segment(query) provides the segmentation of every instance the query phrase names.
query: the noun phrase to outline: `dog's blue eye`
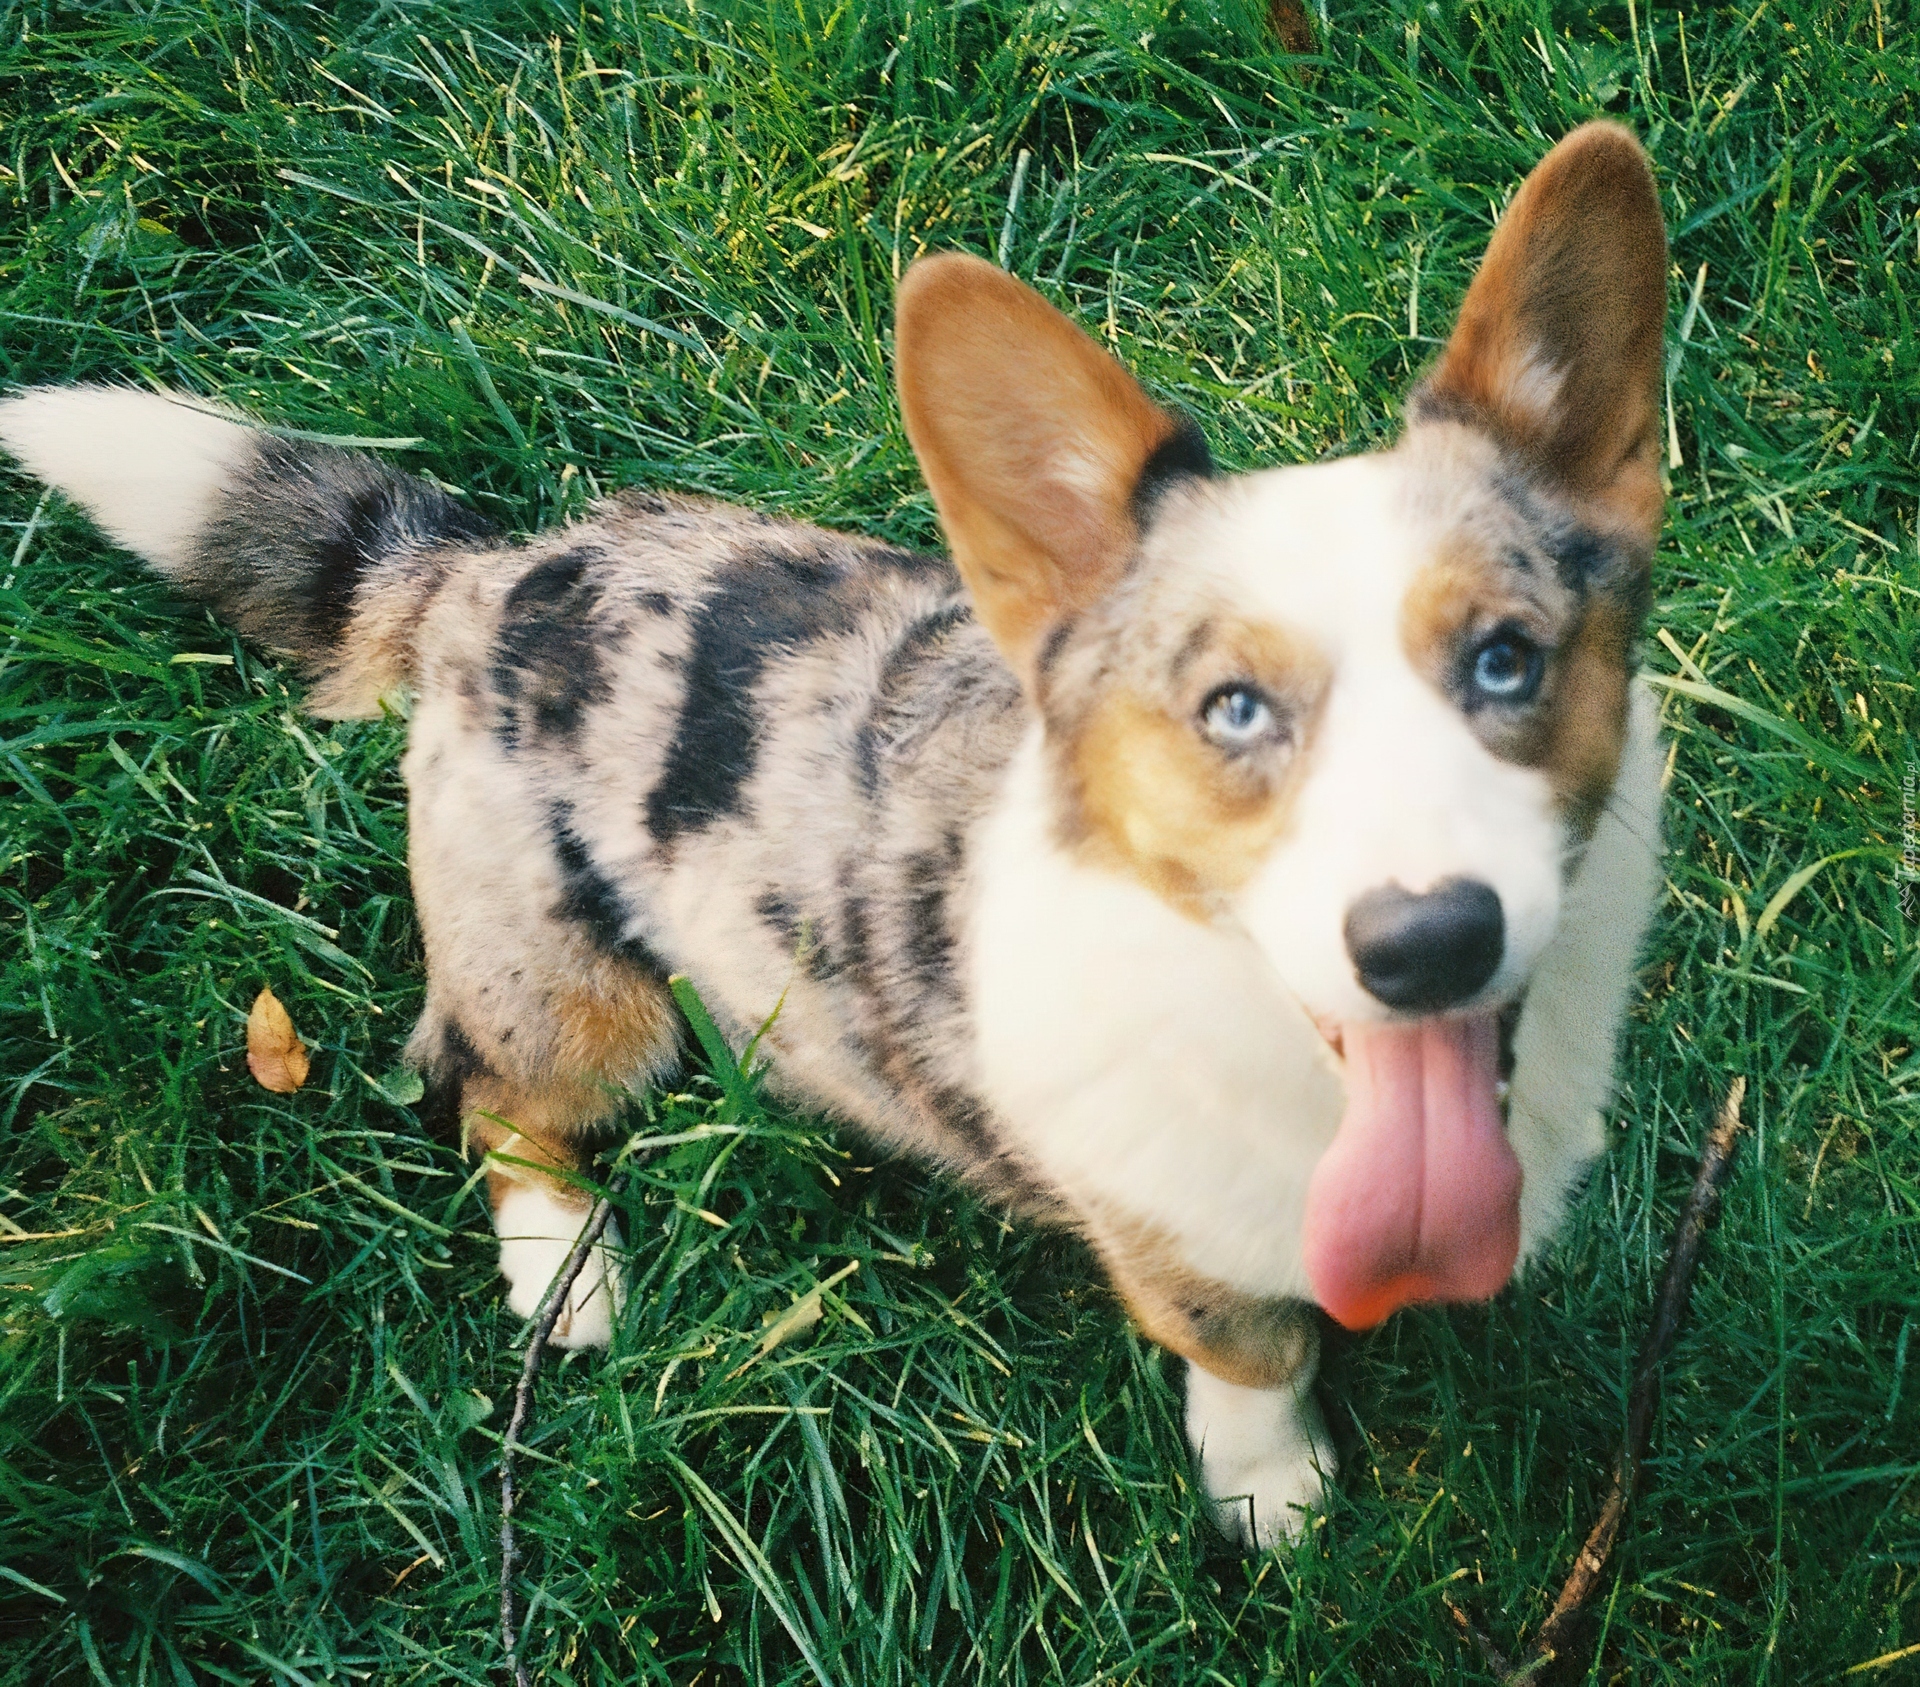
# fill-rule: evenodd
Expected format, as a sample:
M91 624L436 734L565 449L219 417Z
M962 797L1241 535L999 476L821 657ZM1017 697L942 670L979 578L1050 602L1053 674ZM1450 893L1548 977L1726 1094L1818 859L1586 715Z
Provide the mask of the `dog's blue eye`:
M1277 723L1273 708L1257 690L1241 685L1223 686L1211 694L1202 708L1202 722L1205 733L1213 742L1225 748L1242 748L1271 733Z
M1544 661L1540 650L1523 636L1510 630L1495 634L1479 647L1474 657L1472 676L1474 686L1485 698L1502 703L1519 703L1529 701L1537 691L1544 671Z

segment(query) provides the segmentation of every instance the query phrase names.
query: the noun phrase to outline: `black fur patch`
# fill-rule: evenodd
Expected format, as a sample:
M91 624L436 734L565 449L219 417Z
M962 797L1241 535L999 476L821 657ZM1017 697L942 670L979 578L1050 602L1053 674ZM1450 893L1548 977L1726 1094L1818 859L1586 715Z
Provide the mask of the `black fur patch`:
M992 1126L991 1114L983 1102L958 1088L947 1086L931 1086L926 1097L930 1109L948 1131L966 1143L971 1152L984 1160L998 1160L1005 1152Z
M497 536L491 522L426 482L396 471L365 454L262 433L257 440L254 458L229 489L197 543L195 560L182 584L233 620L244 632L314 663L325 660L346 629L361 581L368 571L403 550L434 543L483 541Z
M756 910L763 922L769 926L784 945L794 949L801 942L803 934L803 922L797 910L791 902L777 891L766 891L756 900Z
M846 962L856 981L876 1002L881 999L871 972L871 947L870 924L866 898L857 892L849 892L842 904L842 938ZM849 876L843 871L843 881Z
M567 601L579 589L585 570L602 555L599 548L589 545L577 547L549 558L526 571L509 591L504 608L509 619L534 613L549 612Z
M817 922L802 916L793 903L777 891L767 891L758 898L755 905L759 917L775 934L784 949L794 956L813 980L825 982L838 976L842 967L822 940Z
M1482 425L1482 415L1478 408L1451 391L1439 391L1424 383L1410 394L1406 402L1406 415L1409 423L1442 423L1449 422L1472 426Z
M657 844L668 848L682 833L697 832L740 810L756 762L760 729L755 691L768 664L790 650L851 627L853 616L838 590L845 573L820 558L769 551L749 552L721 576L717 589L694 612L681 711L662 772L646 800L646 820Z
M894 713L902 693L925 662L940 653L953 630L972 622L971 604L958 599L927 614L908 627L888 655L879 677L871 706L858 732L854 748L858 775L863 794L873 798L879 790L882 754L889 739L889 717Z
M1653 595L1652 572L1650 566L1638 566L1629 571L1627 586L1621 597L1632 624L1637 628L1644 622L1651 610ZM1630 666L1638 670L1638 656L1630 659Z
M1526 523L1539 550L1552 565L1557 579L1566 589L1581 597L1618 587L1630 557L1620 542L1585 526L1552 507L1533 486L1515 472L1501 472L1492 481L1497 495ZM1506 560L1526 572L1532 572L1531 559L1510 550Z
M1491 483L1494 493L1531 529L1543 534L1549 524L1549 518L1536 491L1520 473L1509 467L1501 469L1493 475Z
M950 576L958 583L957 571L947 559L928 553L910 551L887 545L875 545L862 551L862 560L870 566L890 568L912 576L943 574Z
M1203 617L1191 626L1174 654L1169 667L1169 672L1176 682L1182 680L1193 663L1210 646L1216 631L1214 621L1209 617Z
M417 1110L422 1122L432 1134L446 1140L457 1140L463 1118L462 1095L467 1079L488 1072L490 1068L458 1023L448 1019L441 1028L440 1045L423 1072L424 1092Z
M631 910L616 884L600 869L573 828L573 809L565 802L553 802L548 813L549 832L562 881L561 896L553 911L555 917L582 927L595 947L643 969L663 981L671 975L672 969L650 944L630 931Z
M1206 439L1194 422L1185 416L1177 416L1175 430L1150 453L1140 470L1130 500L1136 526L1143 530L1149 525L1156 505L1172 486L1186 480L1212 478L1214 467Z
M1037 653L1035 665L1036 678L1043 689L1071 638L1076 619L1070 613L1050 628Z
M851 888L851 873L843 869L841 879L846 892L841 911L841 939L845 972L865 1002L870 1017L856 1036L872 1064L904 1097L919 1105L965 1146L968 1153L987 1181L1017 1182L984 1103L955 1086L937 1080L916 1053L912 1041L894 1021L895 994L887 990L874 964L871 928L872 913L865 895ZM924 940L930 969L942 988L951 991L951 945L939 906L919 901L911 912L916 947ZM937 858L915 857L924 864Z
M1560 580L1568 589L1584 595L1612 573L1618 556L1617 547L1601 535L1579 525L1565 525L1547 535L1545 547Z
M307 581L307 622L316 635L333 644L345 632L362 572L407 546L431 542L472 541L492 537L496 531L488 520L423 481L391 471L370 459L329 452L368 471L369 481L331 509L333 520L317 527L313 538L314 564ZM328 477L316 476L316 492L325 490Z
M525 732L537 739L570 739L577 733L588 707L607 701L612 689L601 660L605 634L598 622L603 593L589 572L602 553L587 545L550 558L529 569L510 590L504 605L491 681L501 707L495 733L505 749L517 749Z
M960 834L950 831L944 837L942 850L913 854L903 863L907 922L907 953L917 984L931 994L948 995L954 991L953 966L954 939L947 920L947 889L961 868L963 849Z

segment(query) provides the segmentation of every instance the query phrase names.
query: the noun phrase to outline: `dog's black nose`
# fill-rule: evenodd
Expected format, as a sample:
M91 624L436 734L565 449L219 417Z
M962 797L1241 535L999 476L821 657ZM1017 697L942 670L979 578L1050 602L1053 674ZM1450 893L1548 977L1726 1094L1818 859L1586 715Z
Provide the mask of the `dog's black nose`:
M1504 944L1504 920L1499 896L1488 884L1455 877L1418 896L1390 883L1367 892L1353 903L1344 921L1344 939L1360 981L1370 994L1392 1008L1418 1012L1437 1011L1471 998L1492 976L1501 962Z

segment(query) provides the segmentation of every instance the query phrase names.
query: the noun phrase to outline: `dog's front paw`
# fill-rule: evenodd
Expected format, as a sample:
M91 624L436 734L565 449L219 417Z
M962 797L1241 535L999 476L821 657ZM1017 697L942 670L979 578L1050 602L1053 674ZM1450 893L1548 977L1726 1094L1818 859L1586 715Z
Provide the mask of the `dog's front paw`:
M508 1283L508 1307L521 1319L531 1318L538 1310L587 1223L588 1209L562 1202L542 1187L514 1184L495 1205L495 1225L500 1238L500 1268ZM618 1276L608 1250L619 1246L618 1230L611 1219L601 1241L594 1246L572 1285L548 1339L550 1345L565 1348L605 1346L611 1341L612 1321L623 1300Z
M1310 1513L1320 1507L1338 1464L1320 1412L1310 1392L1311 1371L1294 1385L1275 1390L1252 1389L1225 1382L1189 1364L1187 1427L1218 1526L1243 1549L1269 1550L1299 1537Z

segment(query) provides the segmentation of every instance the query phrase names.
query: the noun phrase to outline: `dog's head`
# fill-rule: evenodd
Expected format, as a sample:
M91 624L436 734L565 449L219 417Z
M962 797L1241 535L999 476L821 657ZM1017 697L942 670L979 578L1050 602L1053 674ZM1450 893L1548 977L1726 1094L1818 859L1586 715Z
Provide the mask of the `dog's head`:
M1518 999L1557 928L1564 885L1614 784L1661 503L1657 397L1665 299L1665 240L1651 172L1633 137L1599 122L1573 132L1530 175L1501 219L1445 351L1408 401L1406 431L1391 451L1218 478L1199 432L1157 407L1107 353L1026 287L981 260L946 254L916 263L899 290L899 383L907 427L974 603L1044 721L1062 841L1089 860L1130 875L1196 919L1238 921L1347 1059L1351 1103L1334 1162L1359 1110L1375 1134L1353 1138L1357 1166L1412 1153L1433 1177L1519 1181L1498 1128L1495 1015ZM1513 1263L1477 1243L1465 1275L1440 1282L1440 1294L1493 1292ZM1424 1293L1374 1290L1348 1296L1351 1322ZM1422 1128L1459 1148L1439 1156L1409 1135Z

